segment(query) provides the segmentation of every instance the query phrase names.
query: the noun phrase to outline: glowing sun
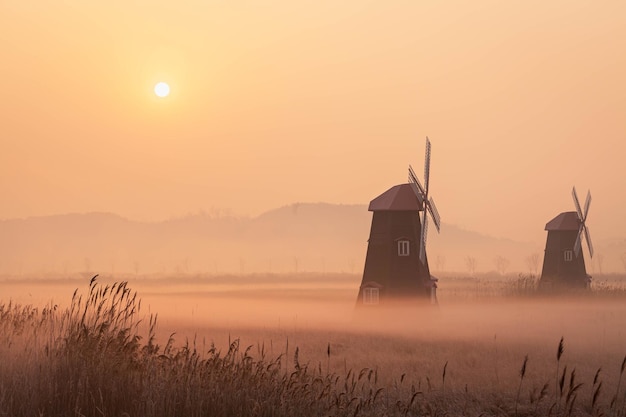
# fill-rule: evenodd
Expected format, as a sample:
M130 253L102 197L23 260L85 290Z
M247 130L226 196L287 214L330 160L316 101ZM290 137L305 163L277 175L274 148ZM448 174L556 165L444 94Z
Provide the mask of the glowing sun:
M170 88L168 84L164 82L160 82L155 85L154 90L155 93L158 97L163 98L167 97L170 93Z

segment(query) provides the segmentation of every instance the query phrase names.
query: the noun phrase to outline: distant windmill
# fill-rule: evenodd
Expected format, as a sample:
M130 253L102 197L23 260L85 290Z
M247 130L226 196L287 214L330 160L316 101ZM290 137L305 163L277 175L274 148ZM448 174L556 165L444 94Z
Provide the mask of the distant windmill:
M576 211L563 212L546 224L545 228L548 232L542 272L540 283L541 288L567 287L580 288L589 288L591 278L586 271L581 241L584 237L591 257L593 257L593 247L589 230L586 224L592 196L588 190L583 211L581 208L575 187L573 187L572 194Z
M428 212L437 230L440 231L440 217L432 198L428 197L429 185L431 145L427 137L424 172L424 187L418 180L413 169L409 165L409 182L394 186L371 201L368 210L373 212L372 222L363 277L358 296L357 305L367 305L383 303L392 299L409 298L420 298L436 303L436 278L431 277L425 248L426 244ZM420 210L424 212L423 219L420 215Z

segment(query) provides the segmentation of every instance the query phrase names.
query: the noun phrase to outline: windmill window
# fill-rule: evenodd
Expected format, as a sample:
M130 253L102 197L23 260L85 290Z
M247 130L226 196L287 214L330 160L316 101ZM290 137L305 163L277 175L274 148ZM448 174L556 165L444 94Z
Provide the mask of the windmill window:
M565 251L564 252L564 259L567 263L568 262L572 261L573 257L573 251L571 250L567 250Z
M401 240L399 241L398 242L398 256L409 256L410 252L410 245L408 240Z
M379 302L379 289L377 288L364 288L363 291L363 303L366 304L378 304Z

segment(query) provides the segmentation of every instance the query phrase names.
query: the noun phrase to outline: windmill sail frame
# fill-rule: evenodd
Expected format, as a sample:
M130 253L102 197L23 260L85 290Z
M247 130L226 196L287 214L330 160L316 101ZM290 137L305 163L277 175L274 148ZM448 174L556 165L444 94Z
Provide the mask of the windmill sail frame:
M573 248L576 256L580 255L582 245L581 241L584 236L589 251L590 257L593 257L593 247L589 230L586 224L586 220L588 215L591 202L591 195L589 190L588 190L585 201L584 208L584 212L581 208L575 187L572 187L572 195L580 224L576 240Z
M414 192L419 202L423 212L421 233L420 242L420 248L419 257L422 264L426 263L425 251L428 226L428 216L430 216L438 232L440 232L441 220L440 215L437 209L433 198L428 195L429 191L430 171L431 147L431 143L428 137L426 137L424 172L424 187L420 182L415 173L411 165L409 165L408 171L408 178Z

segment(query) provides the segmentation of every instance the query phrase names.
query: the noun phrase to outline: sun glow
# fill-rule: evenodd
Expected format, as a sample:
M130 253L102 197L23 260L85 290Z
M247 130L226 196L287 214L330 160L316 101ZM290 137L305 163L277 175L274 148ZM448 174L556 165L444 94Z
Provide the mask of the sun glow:
M154 90L155 93L158 97L163 98L167 97L170 93L170 88L168 84L164 82L160 82L155 85Z

